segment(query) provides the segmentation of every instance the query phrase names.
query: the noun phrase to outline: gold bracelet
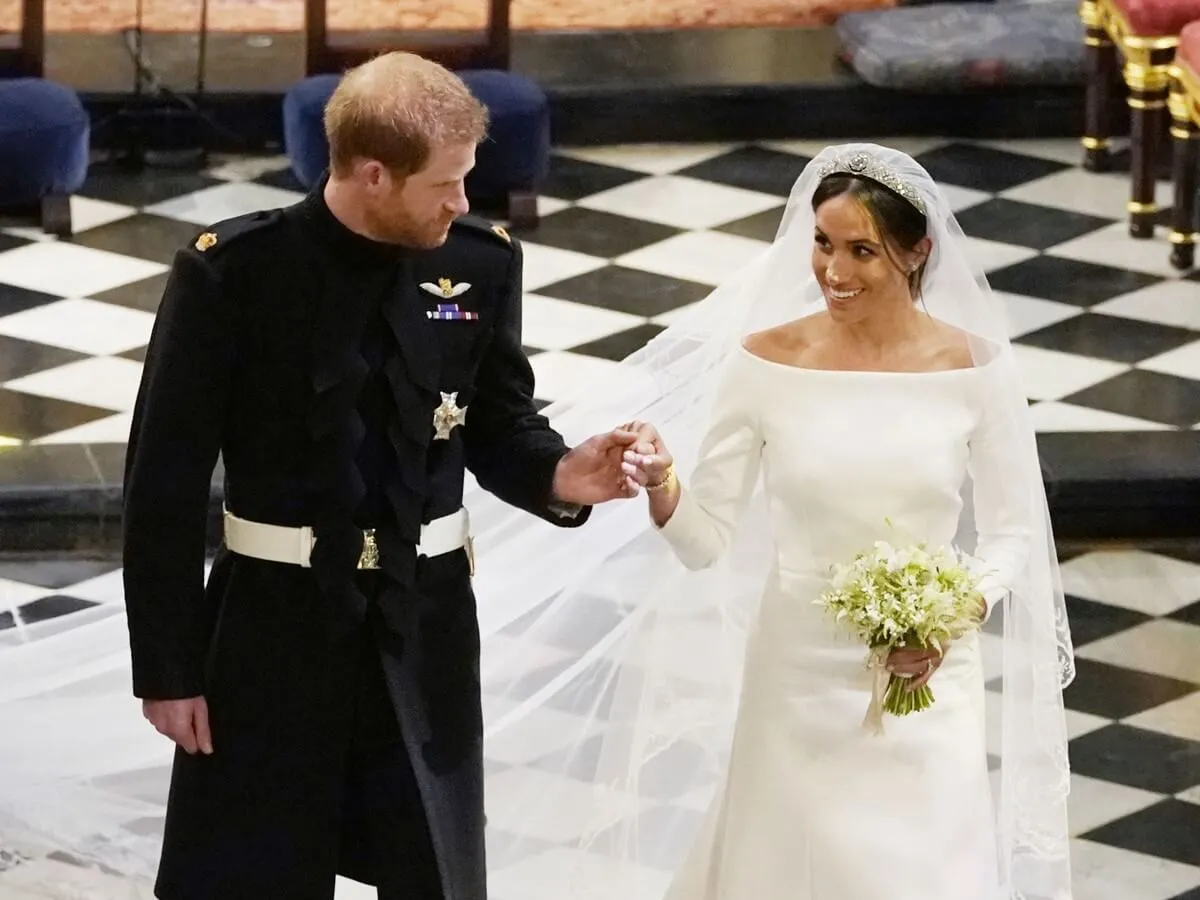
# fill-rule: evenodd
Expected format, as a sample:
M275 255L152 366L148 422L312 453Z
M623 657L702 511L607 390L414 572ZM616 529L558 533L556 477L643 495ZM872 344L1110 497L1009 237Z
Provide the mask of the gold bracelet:
M645 485L646 490L652 492L667 489L673 486L676 480L674 465L671 463L668 467L662 479L654 484L649 484Z

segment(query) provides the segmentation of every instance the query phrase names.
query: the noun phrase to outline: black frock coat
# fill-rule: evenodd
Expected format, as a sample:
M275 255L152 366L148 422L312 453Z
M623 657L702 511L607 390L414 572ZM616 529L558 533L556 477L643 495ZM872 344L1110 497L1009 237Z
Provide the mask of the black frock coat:
M345 772L357 728L355 710L364 675L362 633L374 621L389 699L421 800L403 813L428 829L444 900L486 900L478 629L466 551L420 559L415 550L422 524L460 508L465 468L501 500L562 527L580 526L590 510L563 507L552 498L553 471L568 448L533 405L533 375L521 345L522 254L518 242L479 219L462 217L438 250L414 251L383 245L349 232L333 217L321 197L322 182L297 205L216 224L177 254L156 321L134 413L124 484L124 571L135 696L142 698L207 698L215 753L209 756L176 752L156 894L170 900L329 900L336 871L376 884L370 865L349 860L341 843ZM315 529L311 568L250 559L221 548L205 585L205 534L211 478L219 454L225 466L225 505L242 519ZM356 572L364 527L377 527L382 573L369 592ZM435 439L434 411L452 391L467 415L447 440ZM477 317L437 318L426 315L446 302Z

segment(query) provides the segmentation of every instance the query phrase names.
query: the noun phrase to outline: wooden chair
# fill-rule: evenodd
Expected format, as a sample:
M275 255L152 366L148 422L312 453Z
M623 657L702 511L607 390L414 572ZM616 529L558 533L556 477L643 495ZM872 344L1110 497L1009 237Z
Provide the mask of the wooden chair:
M1171 88L1168 102L1172 120L1171 132L1174 152L1173 182L1174 194L1170 240L1172 244L1171 264L1179 269L1191 269L1194 264L1195 247L1200 229L1200 219L1197 215L1197 189L1200 183L1200 101L1200 20L1183 28L1171 71Z
M1170 71L1182 27L1200 17L1200 0L1082 0L1079 13L1085 26L1089 68L1084 134L1085 167L1096 172L1109 168L1109 116L1118 58L1122 61L1121 74L1128 89L1128 102L1131 112L1131 196L1128 206L1131 235L1139 239L1152 237L1158 210L1155 201L1155 161L1167 131L1166 112Z
M347 40L330 44L327 23L327 0L305 0L306 58L306 75L340 73L383 52L402 50L414 52L454 70L473 69L508 69L510 62L510 0L488 0L489 14L485 30L478 36L421 39L417 34L412 39L388 44L355 44Z

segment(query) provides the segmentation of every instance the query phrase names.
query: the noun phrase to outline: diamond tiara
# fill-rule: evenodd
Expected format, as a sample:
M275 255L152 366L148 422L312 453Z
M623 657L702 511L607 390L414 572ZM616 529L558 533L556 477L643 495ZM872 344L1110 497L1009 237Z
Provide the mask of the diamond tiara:
M819 171L819 178L823 179L835 173L844 173L869 179L884 186L905 199L924 215L927 215L925 204L918 191L911 185L901 180L893 170L868 153L859 151L846 158L837 157L824 164Z

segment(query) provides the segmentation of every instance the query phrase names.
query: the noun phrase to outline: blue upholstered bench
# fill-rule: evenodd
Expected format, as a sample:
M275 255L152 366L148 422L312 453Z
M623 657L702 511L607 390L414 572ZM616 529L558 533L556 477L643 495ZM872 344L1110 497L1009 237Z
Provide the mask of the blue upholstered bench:
M75 91L40 78L0 79L0 206L17 209L38 207L41 225L46 232L62 236L71 235L70 196L83 185L88 172L90 136L89 118Z
M548 101L540 88L526 77L502 70L466 70L458 73L478 100L488 109L491 123L488 137L477 150L476 167L467 180L467 193L474 205L501 204L514 227L529 227L537 223L537 193L548 171L550 152L550 121ZM283 109L285 150L295 175L306 188L315 182L328 165L328 149L323 126L323 111L341 76L331 74L310 76L292 87L284 98Z
M843 60L866 82L877 87L917 90L956 90L1001 85L1083 85L1086 77L1084 35L1076 0L999 0L989 3L939 3L846 14L835 23Z

